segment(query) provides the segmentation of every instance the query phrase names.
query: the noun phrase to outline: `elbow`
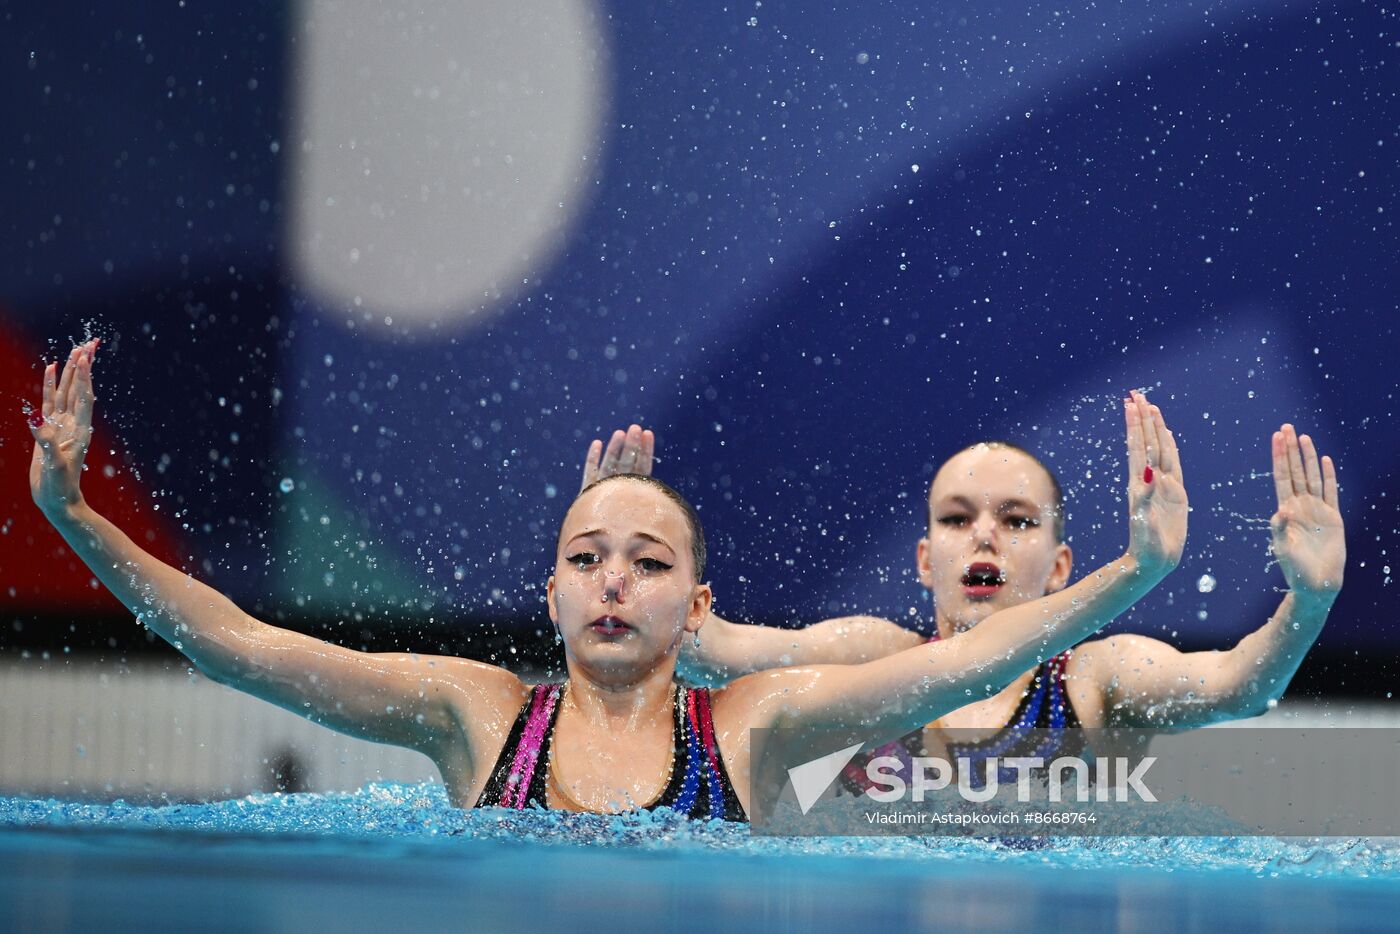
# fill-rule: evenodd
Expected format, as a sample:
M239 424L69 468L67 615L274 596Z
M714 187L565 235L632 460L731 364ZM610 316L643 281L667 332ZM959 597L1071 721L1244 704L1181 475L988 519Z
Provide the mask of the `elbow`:
M225 686L231 686L233 681L232 673L216 666L196 659L190 659L196 670L207 679L214 683Z
M1276 673L1256 672L1253 677L1247 678L1233 694L1232 715L1229 719L1251 719L1265 715L1277 707L1292 680L1291 673L1282 674Z
M246 677L245 673L240 671L236 660L228 658L221 658L216 655L197 655L186 653L186 657L198 672L207 679L217 684L237 688Z
M1251 719L1263 716L1275 708L1279 699L1271 694L1257 696L1240 706L1233 719Z

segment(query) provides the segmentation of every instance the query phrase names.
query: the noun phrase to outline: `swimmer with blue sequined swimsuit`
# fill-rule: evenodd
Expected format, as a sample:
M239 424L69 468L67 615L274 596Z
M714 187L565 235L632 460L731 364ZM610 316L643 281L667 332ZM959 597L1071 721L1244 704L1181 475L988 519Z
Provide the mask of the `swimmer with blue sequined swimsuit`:
M881 752L904 758L924 753L940 756L971 736L979 749L1002 746L1040 696L1054 691L1064 706L1056 723L1056 702L1038 708L1031 725L1061 734L1067 754L1076 752L1074 726L1179 730L1262 713L1280 697L1322 627L1343 583L1345 544L1335 467L1329 457L1319 458L1311 438L1285 423L1270 439L1276 511L1271 521L1271 549L1289 588L1273 616L1228 651L1183 652L1158 639L1128 633L1088 641L1024 673L999 692L951 712ZM1063 494L1054 474L1029 452L1005 442L976 443L952 456L935 474L928 496L928 532L916 545L918 580L933 594L937 638L950 641L991 622L998 612L1064 589L1070 580L1072 554L1064 533ZM680 672L692 682L713 684L773 665L856 664L919 644L923 636L894 622L871 617L845 617L794 630L737 624L716 618L707 623L703 645L683 651Z

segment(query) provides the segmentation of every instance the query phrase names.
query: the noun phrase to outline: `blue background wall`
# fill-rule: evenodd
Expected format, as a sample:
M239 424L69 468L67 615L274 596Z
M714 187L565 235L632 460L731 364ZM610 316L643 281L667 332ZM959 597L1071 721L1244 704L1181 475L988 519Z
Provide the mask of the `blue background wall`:
M707 521L719 611L738 618L797 623L857 610L927 626L931 608L911 573L927 482L940 459L975 439L1004 437L1040 451L1065 482L1078 569L1097 567L1124 544L1121 393L1148 387L1180 436L1194 510L1184 566L1117 627L1221 645L1263 622L1284 584L1267 557L1269 431L1292 419L1339 462L1350 551L1346 590L1322 640L1334 650L1395 651L1397 498L1396 293L1397 13L1374 4L1053 4L765 3L723 9L609 4L598 17L609 44L609 112L589 201L558 252L484 325L464 330L403 327L368 335L287 273L288 13L276 4L78 10L72 18L0 5L0 110L11 146L0 157L0 300L4 334L38 362L90 328L109 339L101 366L101 416L149 492L177 519L188 566L258 613L284 609L385 627L422 624L536 628L557 525L590 438L637 419L658 430L661 474L693 498ZM15 524L40 522L18 494L4 507ZM5 578L31 580L40 568L6 567Z

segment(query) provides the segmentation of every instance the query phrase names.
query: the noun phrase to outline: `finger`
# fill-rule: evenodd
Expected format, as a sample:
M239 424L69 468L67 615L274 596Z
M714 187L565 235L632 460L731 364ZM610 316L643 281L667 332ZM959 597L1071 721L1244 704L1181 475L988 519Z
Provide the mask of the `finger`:
M654 432L646 429L643 433L641 454L637 468L638 473L650 476L653 472L655 440Z
M74 411L77 425L80 430L90 427L95 399L91 373L91 357L85 353L79 357L78 371L75 381L75 388L76 400Z
M1283 430L1274 431L1271 440L1271 447L1274 481L1277 500L1280 507L1294 494L1286 453L1286 440Z
M78 386L81 375L82 366L86 359L86 347L78 347L71 359L70 365L72 372L72 377L69 381L69 386L65 404L65 411L71 414L76 412L79 398L79 390Z
M1131 482L1135 482L1142 476L1146 463L1145 447L1139 407L1132 398L1124 400L1124 408L1127 436L1129 476Z
M1174 473L1177 468L1174 445L1169 442L1169 432L1165 424L1164 418L1159 407L1154 404L1150 406L1156 438L1160 460L1159 467L1164 471Z
M1307 492L1307 483L1300 450L1297 433L1293 425L1286 423L1283 427L1285 436L1286 450L1288 457L1290 478L1295 494L1301 494Z
M1170 458L1171 469L1179 481L1184 482L1184 471L1174 433L1166 426L1163 418L1163 431L1166 446L1164 450L1164 457Z
M46 419L52 416L55 410L56 382L56 363L49 363L45 369L44 373L42 403L42 414Z
M642 442L643 431L639 425L633 424L628 429L622 455L619 462L621 473L636 473Z
M600 475L609 476L617 472L617 466L625 440L625 434L620 430L615 430L609 440L600 465Z
M602 442L598 438L591 442L585 457L581 489L585 489L598 479L599 473L599 464L602 453Z
M1145 449L1146 467L1155 468L1160 465L1160 451L1157 443L1155 427L1151 412L1151 407L1142 393L1135 393Z
M71 388L76 368L75 364L80 349L76 347L71 351L68 359L63 368L57 390L55 402L56 408L56 413L66 413L71 411Z
M1321 461L1323 484L1323 498L1326 503L1339 511L1338 485L1335 466L1330 456L1322 456Z
M1322 497L1322 477L1317 453L1312 439L1307 434L1300 436L1301 457L1305 474L1306 488L1310 494L1318 497Z

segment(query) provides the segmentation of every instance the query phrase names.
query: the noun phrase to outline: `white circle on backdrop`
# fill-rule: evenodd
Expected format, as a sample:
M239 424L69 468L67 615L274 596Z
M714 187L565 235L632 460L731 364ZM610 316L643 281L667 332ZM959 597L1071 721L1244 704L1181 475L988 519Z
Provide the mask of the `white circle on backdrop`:
M592 0L475 0L471 3L367 0L306 0L294 38L294 105L287 146L291 148L291 260L295 281L329 311L377 324L463 326L483 320L493 306L529 287L555 255L570 221L580 212L597 169L607 102L608 54Z

